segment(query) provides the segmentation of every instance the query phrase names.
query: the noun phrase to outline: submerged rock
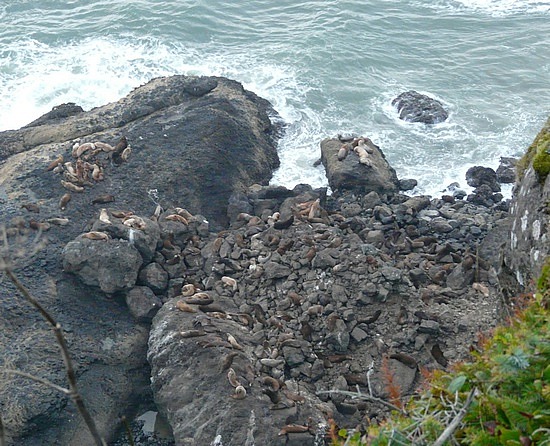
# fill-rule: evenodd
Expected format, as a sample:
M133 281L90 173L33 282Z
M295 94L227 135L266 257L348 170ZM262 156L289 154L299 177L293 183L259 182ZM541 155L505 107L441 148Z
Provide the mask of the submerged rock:
M443 122L448 118L448 113L443 106L441 102L426 95L410 90L399 95L392 101L392 105L396 107L399 113L400 119L410 122L421 122L427 124L435 124Z

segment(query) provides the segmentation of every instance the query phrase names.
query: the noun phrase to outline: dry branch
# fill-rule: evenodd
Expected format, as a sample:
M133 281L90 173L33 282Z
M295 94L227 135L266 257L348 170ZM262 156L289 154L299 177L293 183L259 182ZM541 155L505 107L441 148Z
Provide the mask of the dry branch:
M1 261L4 272L27 302L34 306L52 327L58 343L61 349L61 352L65 365L69 388L68 390L42 379L21 372L15 373L26 377L50 386L70 396L87 426L93 438L94 442L97 446L106 446L106 442L101 437L96 427L95 422L86 407L77 387L76 377L65 339L62 330L61 326L31 294L27 288L22 284L13 272L5 258ZM14 371L6 370L9 373ZM1 442L0 446L3 446Z

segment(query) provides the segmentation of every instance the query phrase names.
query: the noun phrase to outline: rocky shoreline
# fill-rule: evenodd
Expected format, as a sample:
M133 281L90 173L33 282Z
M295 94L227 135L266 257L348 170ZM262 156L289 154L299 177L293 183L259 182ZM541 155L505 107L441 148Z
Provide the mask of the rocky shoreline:
M506 299L520 289L506 263L512 231L522 231L523 253L531 238L541 245L535 263L543 258L548 216L532 210L524 227L511 227L513 219L526 216L510 217L508 201L502 201L496 172L481 167L469 173L468 184L477 189L468 196L458 188L439 198L404 195L406 181L399 180L378 146L367 138L341 136L321 141L321 156L333 194L301 184L292 190L266 185L277 161L274 153L278 129L269 123L274 113L270 106L232 81L219 78L172 77L152 81L119 102L88 112L77 111L36 121L32 127L0 134L3 143L0 197L9 244L32 245L34 233L42 231L48 243L30 260L16 253L18 273L60 319L78 367L79 382L105 437L114 442L121 413L132 419L142 402L153 397L157 410L167 419L177 445L230 444L320 444L330 420L353 429L387 414L388 375L403 395L410 395L422 379L422 372L466 358L479 333L495 325L506 313ZM65 398L39 385L4 375L0 403L9 435L21 444L87 444L87 434ZM62 384L64 371L50 334L26 305L8 297L15 292L4 280L1 284L2 365L23 369ZM65 162L97 164L106 179L91 179L60 214L59 201L69 166L47 170L60 154ZM115 147L122 135L133 149L128 159L118 164ZM93 154L83 144L106 143L114 149ZM373 397L367 403L344 394L349 390ZM42 225L53 218L67 218L66 226ZM93 202L101 195L116 195L116 201ZM164 444L144 437L139 444ZM525 177L532 183L537 176L529 171ZM549 186L539 182L543 197ZM199 164L202 178L193 178ZM207 148L206 159L195 158Z

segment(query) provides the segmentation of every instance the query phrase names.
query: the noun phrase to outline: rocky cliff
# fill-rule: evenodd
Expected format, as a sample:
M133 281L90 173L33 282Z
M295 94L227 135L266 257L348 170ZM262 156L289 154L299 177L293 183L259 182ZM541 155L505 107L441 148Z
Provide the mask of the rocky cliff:
M276 163L274 113L268 104L227 79L176 76L152 81L116 103L85 112L75 105L62 106L20 130L1 133L0 203L10 258L25 284L61 322L76 363L82 393L107 440L113 440L121 413L133 417L141 402L154 400L157 409L168 421L177 445L245 445L322 444L329 420L351 428L386 415L389 378L404 395L414 391L424 369L443 368L466 356L478 333L500 320L504 297L498 275L509 234L510 217L487 171L476 179L476 191L467 197L461 192L437 198L399 194L399 181L380 148L367 137L329 138L321 142L321 156L334 194L302 184L292 190L266 185ZM0 402L4 421L15 444L91 444L71 402L51 389L26 380L3 375ZM1 366L20 369L64 385L63 367L50 331L27 305L15 298L15 291L5 280L0 284ZM547 209L534 204L517 213L535 183L520 183L513 207L513 219L527 216L525 244L513 246L514 256L546 249ZM540 199L548 201L546 187L538 177ZM362 392L367 401L348 396L347 391Z
M275 146L278 128L271 124L270 116L276 122L276 114L266 101L245 90L238 83L224 78L176 76L156 79L136 89L120 101L85 112L73 103L60 106L22 129L0 133L0 222L6 235L2 237L2 257L8 257L23 282L62 325L75 361L82 393L105 436L109 438L118 427L120 414L131 414L136 402L150 399L149 374L146 357L148 326L139 324L126 306L126 292L135 285L141 265L149 263L156 250L159 237L158 223L150 221L147 233L122 224L101 252L97 241L85 238L80 246L72 241L80 234L92 230L91 224L105 206L123 213L152 217L157 207L184 206L198 216L195 220L200 231L227 225L227 203L231 194L254 183L267 183L278 162ZM19 445L56 444L91 444L71 403L62 395L47 387L18 377L2 376L0 398L2 416L10 435L16 437ZM29 306L17 298L15 290L5 279L0 284L0 365L31 373L59 384L65 384L63 366L53 334ZM96 279L81 280L86 271ZM79 278L70 272L83 272ZM65 247L65 266L62 252Z

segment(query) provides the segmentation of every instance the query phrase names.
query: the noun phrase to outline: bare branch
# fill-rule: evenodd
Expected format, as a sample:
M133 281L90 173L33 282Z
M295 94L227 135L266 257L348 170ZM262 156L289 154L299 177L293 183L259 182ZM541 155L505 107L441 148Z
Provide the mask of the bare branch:
M470 392L463 406L458 412L456 416L439 437L433 444L432 446L441 446L450 438L453 433L459 426L474 398L477 389L475 386Z
M3 373L21 376L37 382L52 388L64 394L68 395L72 392L70 390L63 387L57 385L48 380L38 377L28 373L12 369L2 368L1 371Z
M405 410L398 407L382 399L372 396L360 393L354 392L345 391L337 390L328 390L326 391L318 391L317 394L339 394L349 396L355 399L360 399L379 403L393 410L397 411L406 416L409 416Z
M29 303L35 307L52 327L58 343L60 347L66 370L69 387L69 392L67 394L70 396L87 426L97 446L106 446L106 442L101 437L93 419L86 407L77 387L76 377L70 356L61 326L31 294L27 288L22 284L5 261L4 271L20 293ZM29 374L28 378L37 380L36 378ZM65 393L68 389L58 388L59 389Z
M5 439L5 434L3 422L1 416L0 417L0 446L6 446Z

